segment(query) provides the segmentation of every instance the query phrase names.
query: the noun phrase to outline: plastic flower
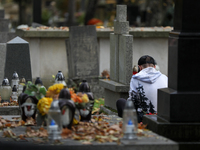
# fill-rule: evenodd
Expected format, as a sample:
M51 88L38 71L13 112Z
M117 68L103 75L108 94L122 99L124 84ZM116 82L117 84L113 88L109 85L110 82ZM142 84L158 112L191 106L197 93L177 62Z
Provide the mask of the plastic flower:
M38 101L37 107L39 111L42 116L48 113L48 111L51 106L51 104L53 100L52 98L43 97L43 98Z
M89 98L88 98L87 94L83 94L82 99L82 100L84 103L88 103L89 102Z
M59 94L60 92L64 87L65 86L61 83L59 84L55 84L49 87L47 92L45 93L47 93L46 96L49 97L53 97L55 95Z

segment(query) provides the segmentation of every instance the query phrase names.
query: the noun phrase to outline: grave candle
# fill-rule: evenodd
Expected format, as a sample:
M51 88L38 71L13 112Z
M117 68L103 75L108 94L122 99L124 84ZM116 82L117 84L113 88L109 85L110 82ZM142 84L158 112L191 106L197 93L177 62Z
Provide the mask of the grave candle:
M2 98L1 102L7 102L5 101L10 102L10 97L12 93L12 90L9 84L9 80L7 78L3 78L5 79L2 81L2 84L0 88L1 100Z

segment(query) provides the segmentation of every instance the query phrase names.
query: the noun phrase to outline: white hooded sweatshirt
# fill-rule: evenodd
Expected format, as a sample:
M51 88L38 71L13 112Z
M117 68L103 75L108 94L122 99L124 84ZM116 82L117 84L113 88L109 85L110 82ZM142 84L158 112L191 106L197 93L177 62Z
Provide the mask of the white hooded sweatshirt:
M146 102L147 107L148 107L146 112L148 113L152 111L150 109L153 108L155 113L156 111L157 113L157 93L158 89L168 87L168 77L155 69L156 68L150 67L143 69L138 73L132 76L130 84L129 97L129 99L136 100L134 99L139 99L140 102L141 100L141 99ZM141 112L142 111L144 104L142 104L143 106L138 108L137 107L137 112ZM141 105L141 103L139 104ZM151 104L151 108L150 107Z

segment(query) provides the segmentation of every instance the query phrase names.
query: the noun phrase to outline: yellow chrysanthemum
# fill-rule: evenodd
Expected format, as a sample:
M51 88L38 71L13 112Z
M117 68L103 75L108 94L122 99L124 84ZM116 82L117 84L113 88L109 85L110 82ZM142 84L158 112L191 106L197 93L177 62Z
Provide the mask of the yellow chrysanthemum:
M65 86L61 83L59 84L55 84L49 87L48 89L48 93L59 94L60 92L64 87Z
M43 115L47 114L49 109L51 106L51 104L53 100L52 98L42 97L44 98L40 99L37 105L37 107L41 115Z
M88 103L89 102L89 98L88 98L87 94L83 94L82 99L82 100L84 103Z

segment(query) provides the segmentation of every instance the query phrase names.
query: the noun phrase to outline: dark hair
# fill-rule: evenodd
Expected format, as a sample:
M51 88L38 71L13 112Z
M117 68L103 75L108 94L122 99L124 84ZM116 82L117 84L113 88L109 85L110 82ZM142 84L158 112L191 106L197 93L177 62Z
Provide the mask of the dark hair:
M140 58L138 61L138 65L152 64L155 65L157 64L154 58L148 55L145 55L141 57ZM138 66L138 72L140 72L140 68ZM144 65L144 67L145 67L145 66Z
M138 61L138 65L149 64L150 64L156 65L157 64L153 57L152 57L148 55L145 55L141 57L140 58Z

